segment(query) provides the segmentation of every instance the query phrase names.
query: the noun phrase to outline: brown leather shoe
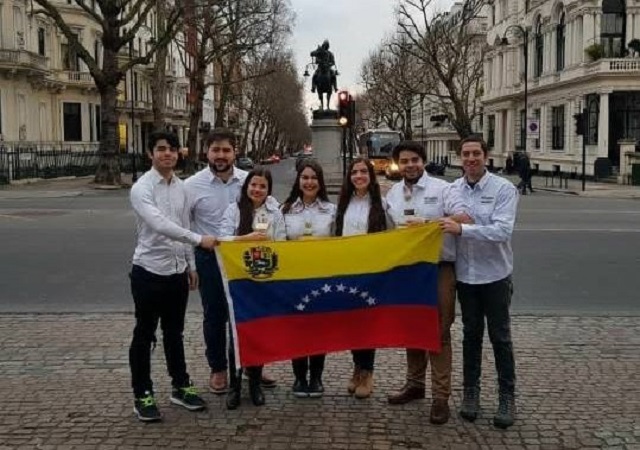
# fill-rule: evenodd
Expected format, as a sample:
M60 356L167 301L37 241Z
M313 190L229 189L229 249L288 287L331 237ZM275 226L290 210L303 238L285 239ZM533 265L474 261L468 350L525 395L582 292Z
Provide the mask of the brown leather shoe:
M435 398L432 403L431 407L430 416L430 423L437 425L441 425L447 423L450 417L450 411L447 399L441 398Z
M410 402L416 400L423 399L425 396L425 386L419 387L406 384L397 393L389 395L387 399L389 404L402 405Z
M209 388L210 392L215 393L213 394L220 395L225 394L228 390L227 371L219 371L217 372L212 372L210 376L209 384Z
M354 394L355 398L362 399L368 398L372 394L373 390L373 373L363 369L360 373L360 383L356 387Z
M353 374L349 382L347 387L348 391L350 394L354 394L358 385L360 384L361 372L359 368L354 368Z
M271 389L271 388L275 388L277 386L277 382L276 380L271 378L264 374L263 373L260 380L260 384L262 388Z

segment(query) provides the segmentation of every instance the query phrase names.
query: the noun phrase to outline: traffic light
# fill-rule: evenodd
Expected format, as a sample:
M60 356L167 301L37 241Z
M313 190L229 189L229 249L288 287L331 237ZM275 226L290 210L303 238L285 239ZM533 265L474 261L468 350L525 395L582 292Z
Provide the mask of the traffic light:
M339 107L338 110L339 114L338 116L340 125L344 127L351 125L351 117L350 110L351 96L348 91L340 91L338 94Z
M584 136L585 132L585 123L584 123L586 118L584 114L582 113L578 113L573 115L575 122L575 131L576 135L579 135Z

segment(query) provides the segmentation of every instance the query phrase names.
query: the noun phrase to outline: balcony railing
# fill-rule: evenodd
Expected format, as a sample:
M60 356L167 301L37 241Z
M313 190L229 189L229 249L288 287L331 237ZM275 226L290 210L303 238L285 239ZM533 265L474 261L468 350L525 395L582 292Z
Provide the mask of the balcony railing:
M89 72L73 71L61 71L57 73L57 79L62 82L66 83L86 85L95 85L93 78Z
M24 50L0 49L0 64L9 64L17 66L23 66L43 70L48 70L47 63L47 57Z

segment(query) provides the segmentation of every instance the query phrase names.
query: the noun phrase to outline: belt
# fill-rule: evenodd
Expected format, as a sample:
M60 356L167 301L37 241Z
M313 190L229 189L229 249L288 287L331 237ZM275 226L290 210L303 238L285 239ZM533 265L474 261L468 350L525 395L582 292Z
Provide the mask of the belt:
M455 266L455 261L441 261L438 263L439 267L450 267L454 268Z

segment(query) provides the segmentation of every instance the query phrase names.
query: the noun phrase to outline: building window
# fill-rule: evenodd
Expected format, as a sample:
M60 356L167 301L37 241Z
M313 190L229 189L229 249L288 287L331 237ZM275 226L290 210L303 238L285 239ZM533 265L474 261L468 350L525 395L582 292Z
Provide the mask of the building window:
M543 69L544 38L543 34L542 27L541 19L538 19L535 35L535 55L534 74L537 79L542 75Z
M559 21L556 27L556 69L558 72L563 70L565 65L565 15L564 10L560 15Z
M604 0L602 8L601 29L601 44L603 45L604 55L606 57L612 58L624 56L624 39L626 31L626 16L624 0Z
M564 150L565 119L565 108L563 104L562 106L552 107L552 150Z
M2 109L2 93L0 90L0 135L2 135L3 131Z
M62 59L63 69L70 71L79 71L79 57L76 52L74 47L73 49L69 43L63 43L61 46ZM75 35L77 40L78 35Z
M64 141L82 141L82 128L81 103L69 103L65 102L63 105L63 119Z
M489 148L493 148L495 145L495 115L489 115L488 118L488 129L487 144Z
M37 33L38 53L39 55L44 56L46 51L45 44L45 28L41 27L38 27Z
M521 111L520 109L520 127L519 144L519 148L523 150L526 150L526 110L522 109Z

